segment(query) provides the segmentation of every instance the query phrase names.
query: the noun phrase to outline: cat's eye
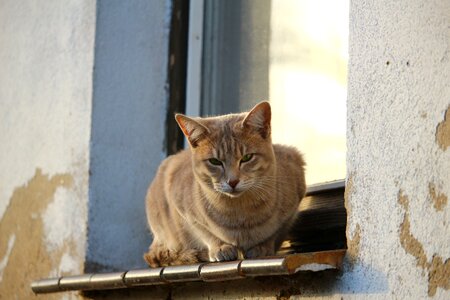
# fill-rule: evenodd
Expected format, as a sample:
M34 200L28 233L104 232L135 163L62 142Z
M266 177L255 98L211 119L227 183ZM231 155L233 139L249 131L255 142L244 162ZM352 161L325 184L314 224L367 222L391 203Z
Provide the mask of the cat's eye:
M218 166L222 165L222 162L219 160L215 158L211 158L207 160L209 161L209 162L214 165Z
M252 159L253 155L254 154L247 154L243 156L241 160L241 162L245 163L246 162L250 161Z

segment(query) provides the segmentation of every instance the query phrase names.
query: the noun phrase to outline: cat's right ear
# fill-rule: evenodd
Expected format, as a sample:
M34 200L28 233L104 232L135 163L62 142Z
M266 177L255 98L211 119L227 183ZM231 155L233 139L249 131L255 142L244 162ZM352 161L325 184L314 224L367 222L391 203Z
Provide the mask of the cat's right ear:
M205 126L201 124L197 121L182 114L175 114L175 118L179 126L188 140L190 144L193 148L197 147L200 140L204 138L209 131Z
M271 108L269 102L263 101L254 106L253 108L247 115L243 121L244 128L250 128L257 131L265 140L271 133L271 124L270 126L271 118Z

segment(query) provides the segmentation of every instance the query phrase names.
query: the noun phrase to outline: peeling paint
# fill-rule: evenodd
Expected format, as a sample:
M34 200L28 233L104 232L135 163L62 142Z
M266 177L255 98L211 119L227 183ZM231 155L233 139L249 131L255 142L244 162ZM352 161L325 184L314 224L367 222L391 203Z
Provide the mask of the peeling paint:
M404 210L408 211L409 209L409 201L407 196L405 195L404 194L402 190L400 190L398 196L398 201L400 205L404 208Z
M350 174L347 179L344 194L344 205L346 209L347 213L348 217L349 216L351 211L350 202L350 195L352 194L353 190L353 182L354 174Z
M408 213L409 209L409 200L407 196L400 190L398 198L398 202L402 205L405 210L404 218L402 223L400 226L400 241L401 245L405 250L408 253L415 257L417 261L417 265L425 269L427 266L427 258L423 246L411 233L410 229L410 225Z
M415 257L417 261L417 265L424 269L427 267L427 258L422 244L411 234L410 229L410 224L408 214L405 214L404 219L400 227L400 241L401 245L405 250L408 253Z
M431 262L428 262L423 246L410 232L410 225L408 213L409 207L409 201L407 196L401 190L398 197L398 201L405 210L404 218L402 223L400 226L400 242L405 251L415 257L417 261L417 265L423 269L428 271L428 295L431 297L435 295L438 287L448 290L450 289L450 259L447 258L444 264L442 257L436 254L433 255Z
M429 269L428 288L428 296L434 296L438 286L446 290L450 290L450 259L448 259L444 262L440 256L434 255Z
M347 228L346 232L347 238L347 257L350 264L352 267L356 262L358 256L359 256L361 236L361 229L359 224L357 223L354 231L351 235L349 225L351 222L347 219ZM351 216L350 198L353 192L353 187L354 173L349 175L346 184L344 195L344 203L347 213L348 218Z
M79 223L79 218L73 219L67 217L67 215L60 212L69 212L73 215L81 215L77 201L77 196L73 190L69 189L57 189L53 197L53 201L50 202L41 216L43 224L45 243L47 248L47 252L55 251L62 248L67 241L73 236L73 233L79 231L79 224L74 224L74 220Z
M350 263L353 265L355 264L359 255L360 250L361 234L361 229L359 224L356 224L356 228L351 239L347 239L347 245L348 249L347 251Z
M436 141L440 148L445 151L450 145L450 107L448 108L447 108L444 120L438 124L436 131Z
M15 234L11 235L8 242L8 246L6 252L6 253L3 258L0 262L0 282L2 281L3 277L3 272L8 263L9 257L15 243Z
M42 173L41 169L36 169L34 176L24 185L15 189L9 202L10 203L2 220L0 220L0 253L7 253L6 247L9 243L8 239L13 235L15 236L15 246L3 271L3 279L0 283L0 299L30 299L33 295L31 289L27 288L33 280L46 276L59 266L63 252L74 245L64 245L64 249L52 252L48 252L45 244L43 224L42 220L32 216L42 214L50 202L52 201L57 190L63 188L71 188L73 180L71 174L58 174L51 177ZM47 299L59 299L60 295L48 295Z
M350 174L347 179L344 192L344 206L346 210L347 214L347 227L346 231L347 239L348 241L350 237L349 227L348 224L350 224L349 219L352 215L351 212L352 212L350 204L350 199L351 195L353 192L353 182L354 174Z
M443 193L438 193L434 184L433 183L429 183L429 192L430 196L433 201L433 205L436 210L438 211L442 211L447 204L448 200L448 197Z

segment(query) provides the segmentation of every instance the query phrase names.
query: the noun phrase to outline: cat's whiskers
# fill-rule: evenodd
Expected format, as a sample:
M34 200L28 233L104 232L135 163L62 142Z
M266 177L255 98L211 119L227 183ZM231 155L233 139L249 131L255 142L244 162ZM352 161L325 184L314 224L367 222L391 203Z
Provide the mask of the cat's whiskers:
M281 195L284 197L290 197L295 191L295 189L291 188L296 186L285 181L281 181L274 178L261 177L256 179L255 180L253 184L253 185L256 189L263 190L268 193L273 197L277 194ZM266 189L273 189L273 191L271 195L269 190L268 192Z

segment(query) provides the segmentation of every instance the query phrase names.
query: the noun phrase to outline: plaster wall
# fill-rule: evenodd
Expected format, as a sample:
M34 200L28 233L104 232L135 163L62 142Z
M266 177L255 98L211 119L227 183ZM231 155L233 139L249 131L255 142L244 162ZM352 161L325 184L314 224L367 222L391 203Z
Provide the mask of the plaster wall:
M31 280L49 277L80 274L90 271L136 268L144 266L142 254L146 251L151 239L146 223L144 201L147 187L165 153L164 145L167 93L167 55L171 1L63 1L50 1L36 3L32 1L1 1L0 8L0 171L0 299L27 299L33 296L30 287ZM78 297L75 292L62 294L45 295L45 299Z
M89 148L91 117L92 76L94 52L95 3L90 1L7 1L0 2L0 188L0 299L29 299L32 295L29 285L36 278L54 276L58 274L74 274L82 272L86 245Z
M450 130L450 2L445 0L419 1L352 1L350 12L350 33L347 141L347 163L348 173L346 206L349 213L347 235L349 243L349 263L335 291L342 295L350 293L355 299L363 295L368 298L421 299L432 297L439 299L450 299L450 208L448 204L450 193Z

